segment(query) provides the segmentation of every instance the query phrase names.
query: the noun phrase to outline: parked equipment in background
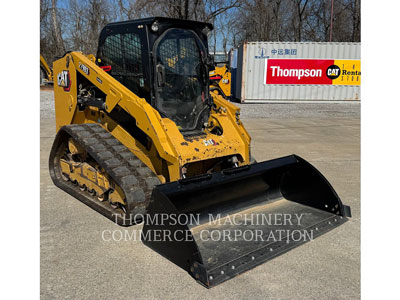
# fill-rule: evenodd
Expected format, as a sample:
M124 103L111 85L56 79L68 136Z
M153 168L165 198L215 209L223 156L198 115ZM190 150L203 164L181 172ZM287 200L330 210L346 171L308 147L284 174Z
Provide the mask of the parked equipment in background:
M265 238L277 230L301 230L318 236L345 222L350 215L350 209L343 204L327 180L312 166L300 157L293 155L251 165L250 138L240 118L240 110L215 92L210 92L209 68L213 65L208 51L207 34L212 28L212 24L158 17L109 24L101 31L97 56L87 56L79 52L69 52L53 63L58 82L54 85L57 134L50 153L49 164L50 175L55 185L120 225L126 226L144 221L142 240L145 244L187 271L199 282L207 287L212 287L305 242L286 233L282 241L258 240L247 241L242 236L232 243L212 241L204 232L221 229L233 235L238 230L256 230ZM277 226L261 224L215 225L214 218L226 219L239 214L241 218L257 215L263 217L273 214L303 215L302 222L289 228L284 225ZM156 232L169 233L169 237L161 240L152 238ZM198 216L197 222L190 222L191 216ZM153 222L162 215L163 222Z
M40 56L40 84L42 85L49 84L53 84L53 73L51 69L48 65L45 59L41 54Z
M216 65L214 70L213 70L209 72L210 80L210 91L214 91L218 94L222 96L226 99L230 99L231 95L231 74L229 66L229 63L223 63L225 64Z

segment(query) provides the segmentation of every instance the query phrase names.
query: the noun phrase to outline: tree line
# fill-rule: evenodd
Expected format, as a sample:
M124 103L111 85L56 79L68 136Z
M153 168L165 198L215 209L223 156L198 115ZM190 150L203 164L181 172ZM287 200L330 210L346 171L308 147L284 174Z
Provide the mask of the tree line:
M318 42L360 42L360 0L189 0L60 0L40 0L40 42L41 52L48 62L52 62L56 56L62 55L67 51L72 50L81 51L85 53L96 53L98 36L103 26L111 22L155 16L160 16L208 22L214 24L214 29L209 38L210 51L227 51L231 48L240 46L244 41Z

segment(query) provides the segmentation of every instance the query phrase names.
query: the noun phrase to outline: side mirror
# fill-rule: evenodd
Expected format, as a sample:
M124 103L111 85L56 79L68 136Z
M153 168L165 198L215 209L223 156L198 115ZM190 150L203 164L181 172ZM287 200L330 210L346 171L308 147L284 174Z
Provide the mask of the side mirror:
M214 56L208 54L206 58L206 61L205 62L209 69L214 69L215 67L215 65Z
M165 83L165 68L163 64L159 63L156 65L157 81L158 87L162 87Z

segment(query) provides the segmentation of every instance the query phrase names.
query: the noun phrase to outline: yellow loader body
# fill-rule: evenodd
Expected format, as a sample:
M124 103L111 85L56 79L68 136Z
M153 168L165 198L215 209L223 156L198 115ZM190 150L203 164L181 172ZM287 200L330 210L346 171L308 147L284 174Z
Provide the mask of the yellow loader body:
M75 82L78 73L85 77L106 95L105 107L104 112L95 107L89 107L83 111L78 111L77 84L71 84L67 89L59 84L54 85L56 117L56 126L58 131L63 125L90 123L98 123L124 144L158 176L161 182L174 181L182 178L180 170L185 164L189 164L188 175L200 175L208 166L206 162L214 158L237 155L239 165L250 164L250 137L240 119L240 109L216 93L212 93L215 106L210 115L210 123L217 124L223 129L227 128L222 137L211 133L212 127L208 128L201 136L192 138L184 137L174 122L167 118L162 118L156 109L147 103L145 99L140 98L104 71L81 52L71 52L54 63L54 71L58 83L64 80L63 73L68 74L65 78L71 82ZM149 138L149 147L145 147L136 140L123 128L109 117L107 113L111 112L117 105L136 119L136 124ZM78 66L85 65L89 71L85 72ZM163 170L163 162L168 167Z

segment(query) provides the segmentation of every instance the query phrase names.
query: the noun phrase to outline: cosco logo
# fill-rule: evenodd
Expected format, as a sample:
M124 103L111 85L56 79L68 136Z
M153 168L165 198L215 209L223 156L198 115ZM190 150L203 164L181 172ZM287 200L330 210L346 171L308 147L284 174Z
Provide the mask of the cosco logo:
M88 67L85 65L79 62L79 67L85 74L89 75L90 72Z

